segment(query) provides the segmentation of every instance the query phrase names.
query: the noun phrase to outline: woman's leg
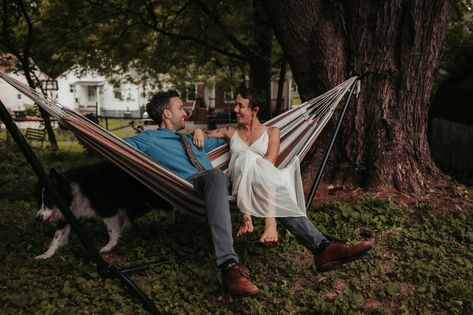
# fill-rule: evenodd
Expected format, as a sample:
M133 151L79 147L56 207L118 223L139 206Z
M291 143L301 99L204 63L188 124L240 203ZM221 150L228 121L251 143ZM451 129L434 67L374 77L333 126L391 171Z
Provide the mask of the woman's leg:
M237 236L240 236L244 234L253 232L254 230L253 223L252 225L252 220L250 215L242 212L242 221L243 219L242 225L241 225L237 234Z

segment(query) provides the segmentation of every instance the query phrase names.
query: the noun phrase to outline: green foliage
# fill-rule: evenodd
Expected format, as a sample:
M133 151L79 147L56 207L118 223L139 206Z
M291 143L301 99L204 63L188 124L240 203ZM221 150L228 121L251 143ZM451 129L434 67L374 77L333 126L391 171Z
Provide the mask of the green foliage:
M469 0L458 0L456 1L452 1L451 15L450 20L444 43L444 48L441 66L444 69L449 73L449 77L462 77L472 73L473 69L473 1Z
M234 300L223 291L219 274L214 265L209 232L205 219L178 212L176 225L166 225L164 213L156 210L137 220L129 231L125 233L114 251L104 257L121 267L125 267L166 256L170 263L131 276L164 314L314 314L351 314L355 313L394 314L471 314L473 310L473 227L473 209L440 213L426 202L407 210L400 210L392 200L379 200L368 195L355 204L333 203L323 204L309 212L309 218L325 233L353 242L365 237L372 237L377 241L372 251L364 258L331 272L319 273L314 269L312 255L281 228L279 244L269 246L261 246L254 242L262 231L263 220L255 220L256 234L236 239L235 247L243 263L250 267L252 280L261 288L261 294L253 298ZM46 249L54 232L53 227L39 224L33 220L37 208L34 195L35 176L16 146L1 144L0 149L0 206L0 254L0 314L147 314L142 307L116 279L101 279L75 234L72 234L69 244L47 260L36 261L33 257ZM43 152L40 156L46 168L54 167L60 170L82 163L90 163L91 156L60 151L56 153ZM108 241L104 226L96 221L86 221L81 225L98 248ZM238 222L239 214L234 212L234 222Z
M106 75L118 77L127 73L130 69L134 70L135 78L126 78L131 80L138 79L150 83L161 80L182 84L186 82L205 81L210 75L225 80L227 84L240 85L244 74L248 69L248 61L257 58L263 59L272 56L261 56L261 49L253 33L262 26L254 22L252 1L245 1L237 3L230 1L206 1L201 3L211 12L207 15L196 1L149 1L145 3L119 0L106 2L68 1L38 1L40 17L38 23L46 43L56 49L50 58L39 50L35 50L35 60L40 59L42 64L51 63L51 57L62 60L66 59L75 64L79 64L85 69L94 69ZM272 44L272 32L268 25L269 43ZM170 74L168 78L159 78L160 73ZM239 82L234 83L236 76Z
M26 115L33 116L37 116L39 115L39 111L37 107L32 105L25 105L25 109Z

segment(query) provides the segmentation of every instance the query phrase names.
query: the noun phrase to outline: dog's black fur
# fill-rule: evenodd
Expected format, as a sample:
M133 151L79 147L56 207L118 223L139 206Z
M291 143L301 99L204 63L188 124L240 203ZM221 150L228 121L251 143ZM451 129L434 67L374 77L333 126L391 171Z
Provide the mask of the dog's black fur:
M77 219L96 217L101 218L106 225L110 240L108 244L102 248L100 252L108 252L114 247L119 238L122 231L131 221L152 209L162 209L172 214L172 206L141 183L116 166L108 162L100 162L71 169L60 175L53 168L50 172L50 179L53 186L59 193L65 203ZM58 248L66 244L69 236L70 228L58 210L49 190L41 187L39 195L39 209L37 215L37 219L46 223L57 222L58 228L48 250L35 258L50 258Z

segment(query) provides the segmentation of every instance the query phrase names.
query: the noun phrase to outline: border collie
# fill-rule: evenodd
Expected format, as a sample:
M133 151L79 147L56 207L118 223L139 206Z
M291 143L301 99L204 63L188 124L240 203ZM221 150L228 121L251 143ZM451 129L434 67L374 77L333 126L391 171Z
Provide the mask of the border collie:
M62 197L65 203L77 219L96 218L102 219L108 232L109 240L107 244L100 249L100 253L110 252L117 243L124 228L128 227L133 219L153 209L162 209L166 211L168 216L168 222L172 222L174 213L171 205L121 169L109 162L100 162L94 164L86 165L71 169L61 175L53 169L50 170L50 179L53 186ZM54 201L49 190L40 186L38 190L39 200L39 209L36 216L37 220L49 224L55 222L57 225L57 229L48 249L42 254L35 257L37 259L48 259L61 247L67 244L70 232L70 226L65 220Z

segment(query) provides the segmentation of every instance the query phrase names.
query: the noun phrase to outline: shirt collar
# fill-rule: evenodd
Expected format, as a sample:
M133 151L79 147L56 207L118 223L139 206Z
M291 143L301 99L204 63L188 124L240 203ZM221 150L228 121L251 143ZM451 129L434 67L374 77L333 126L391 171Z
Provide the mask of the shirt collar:
M176 132L175 130L168 128L158 128L157 131L165 132L167 133L171 133L175 134Z

